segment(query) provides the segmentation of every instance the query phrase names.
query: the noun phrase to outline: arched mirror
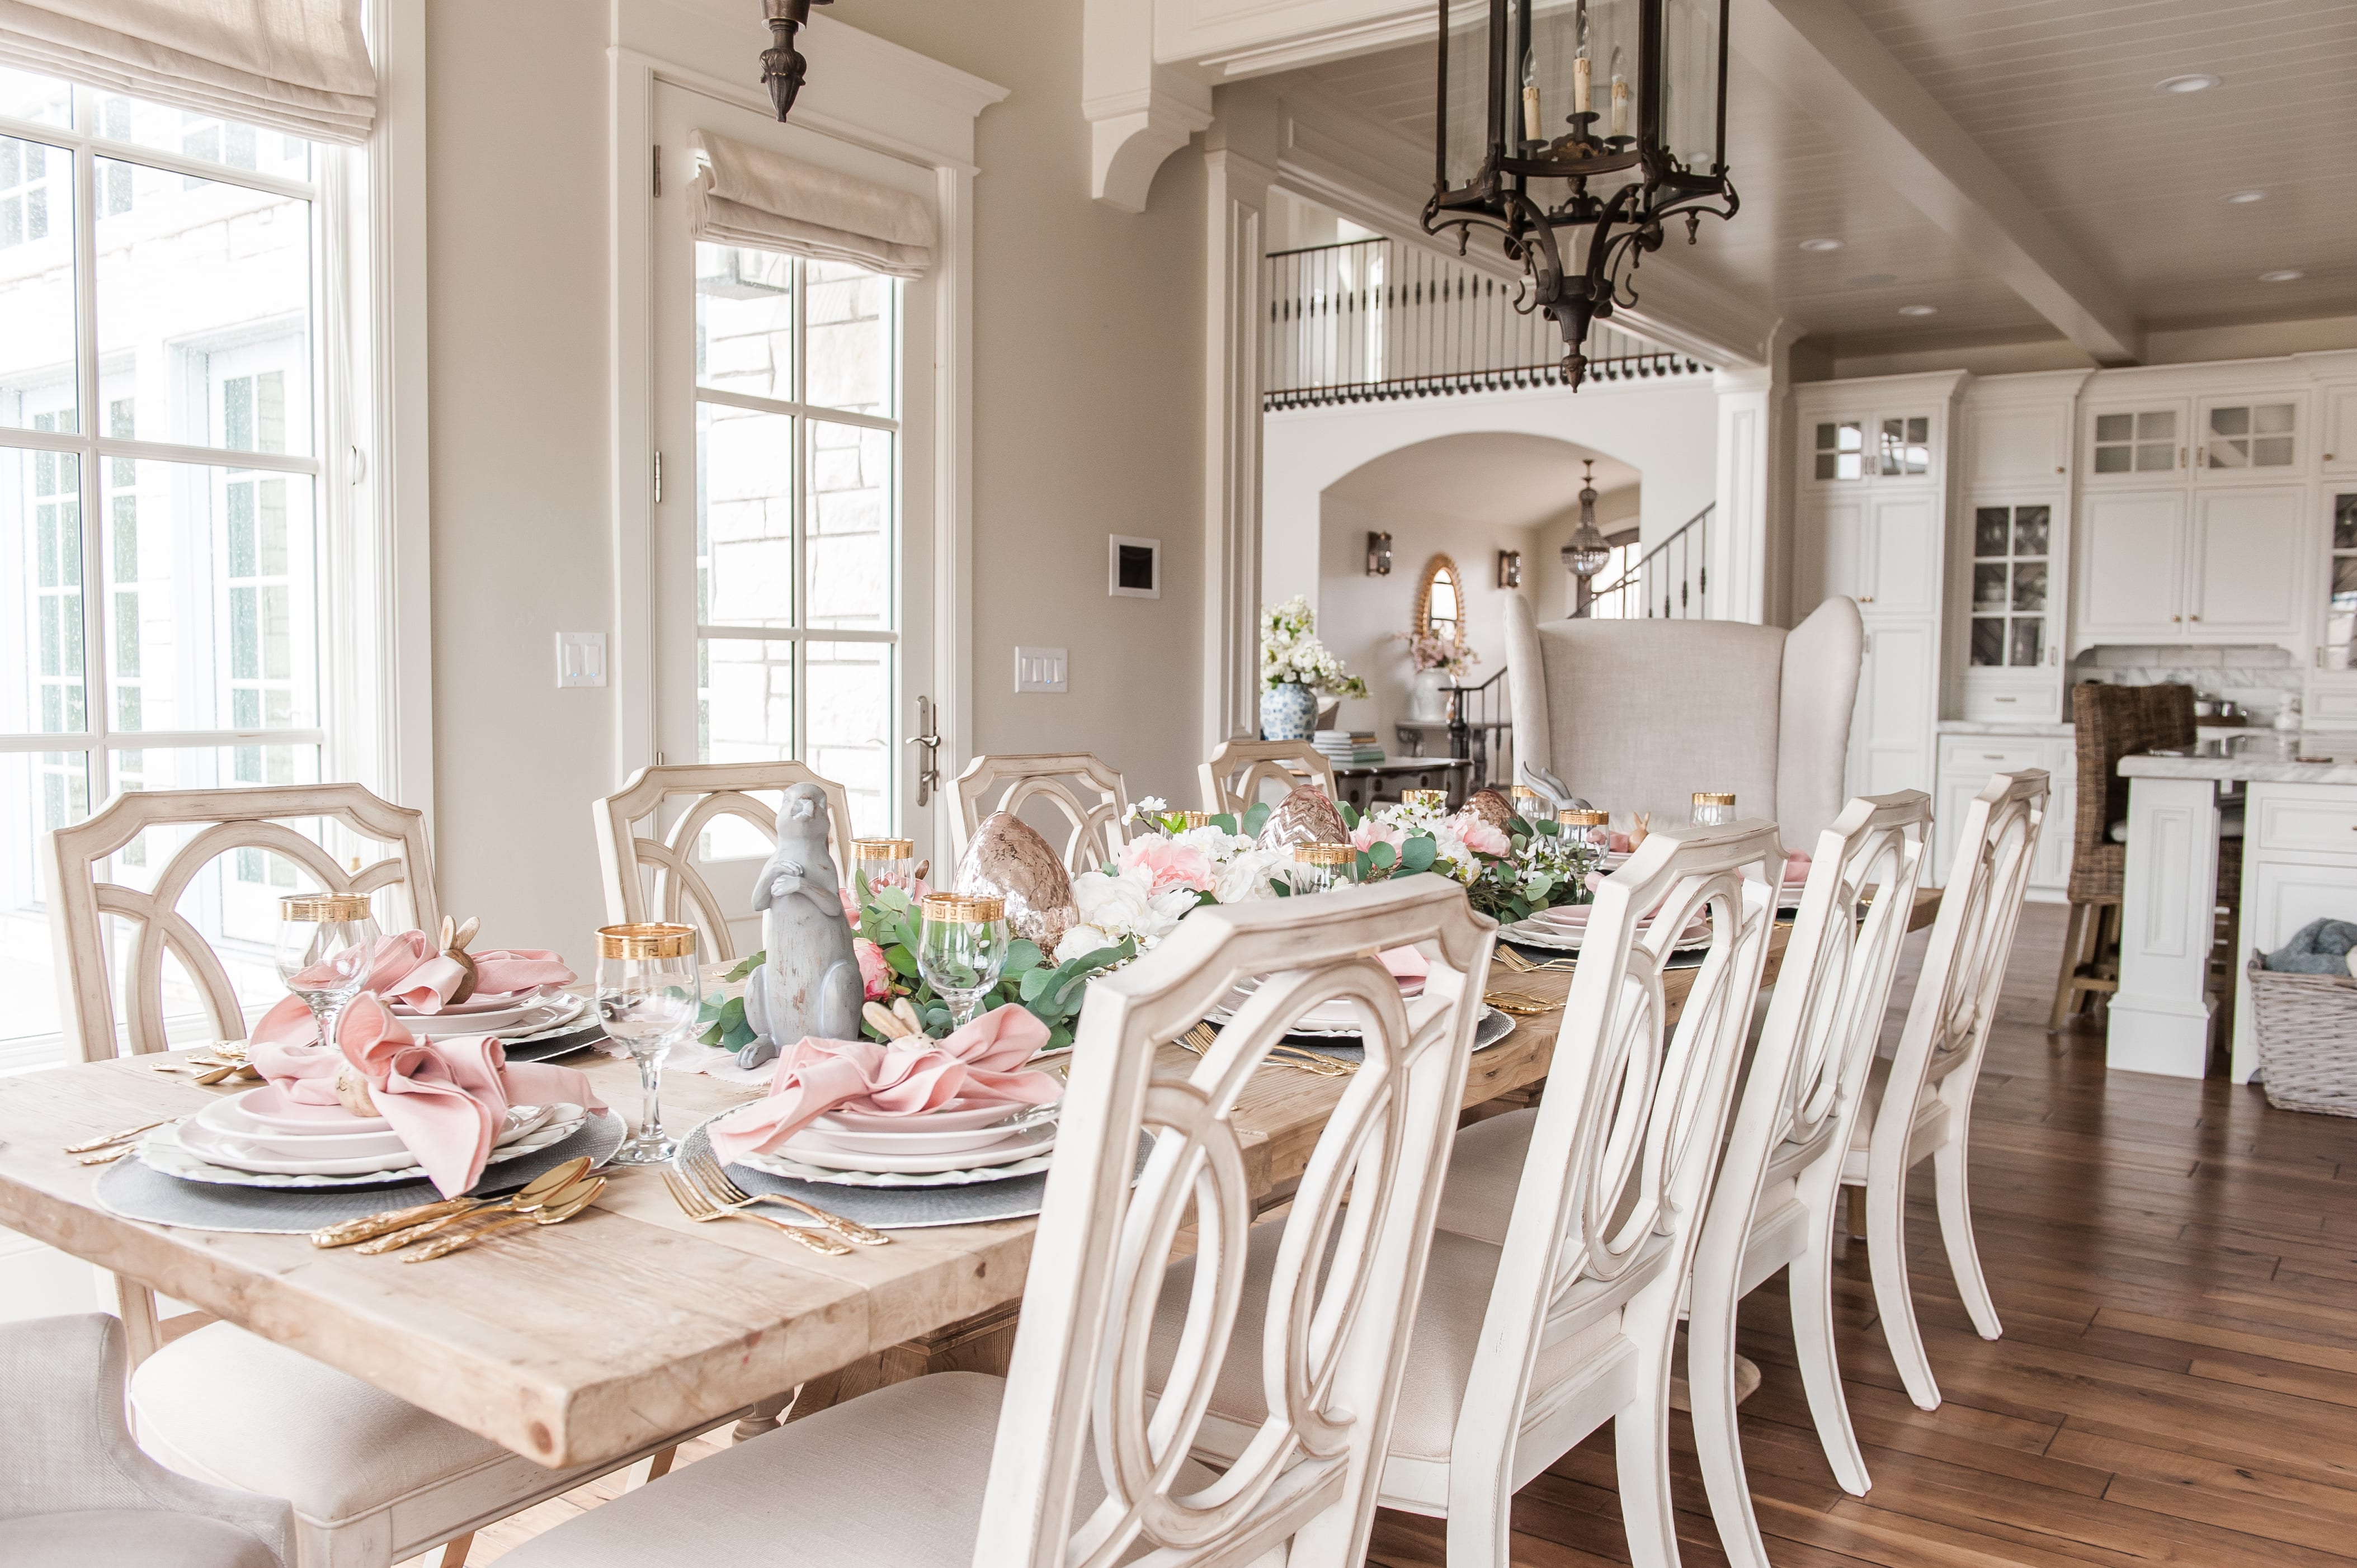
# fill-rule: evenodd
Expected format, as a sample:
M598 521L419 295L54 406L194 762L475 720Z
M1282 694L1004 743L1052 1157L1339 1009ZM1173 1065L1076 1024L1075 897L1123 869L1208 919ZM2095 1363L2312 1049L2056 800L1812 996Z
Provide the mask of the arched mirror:
M1444 554L1435 556L1426 568L1418 591L1414 625L1417 632L1447 639L1462 634L1465 612L1462 578L1453 561Z

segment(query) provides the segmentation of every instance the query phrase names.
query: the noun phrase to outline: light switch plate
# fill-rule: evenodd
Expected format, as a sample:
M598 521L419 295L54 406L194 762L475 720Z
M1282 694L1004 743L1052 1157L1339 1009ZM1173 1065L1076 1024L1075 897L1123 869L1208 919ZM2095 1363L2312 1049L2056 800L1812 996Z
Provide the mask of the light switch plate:
M556 633L557 684L558 688L579 687L602 687L607 684L606 636L604 632L561 632Z
M1016 690L1017 693L1064 693L1068 691L1068 650L1064 648L1017 647L1016 650Z

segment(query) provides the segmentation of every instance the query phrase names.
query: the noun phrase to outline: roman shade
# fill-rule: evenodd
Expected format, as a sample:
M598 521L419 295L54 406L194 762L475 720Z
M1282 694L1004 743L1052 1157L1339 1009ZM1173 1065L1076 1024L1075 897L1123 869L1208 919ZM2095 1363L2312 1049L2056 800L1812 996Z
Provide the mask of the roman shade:
M355 144L368 139L375 110L376 76L366 48L361 0L0 0L0 64L60 76L188 109L325 141Z
M883 275L915 279L930 271L935 234L931 216L919 197L702 130L689 138L696 172L689 191L692 231L701 241L781 252L817 260L848 263Z

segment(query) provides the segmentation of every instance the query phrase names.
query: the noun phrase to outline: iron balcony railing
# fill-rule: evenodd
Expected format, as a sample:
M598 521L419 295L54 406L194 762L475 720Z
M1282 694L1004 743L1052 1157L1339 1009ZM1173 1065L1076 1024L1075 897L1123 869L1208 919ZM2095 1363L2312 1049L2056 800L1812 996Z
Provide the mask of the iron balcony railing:
M1574 618L1707 618L1707 549L1716 504L1705 509L1648 553L1618 579L1585 593L1574 611Z
M1426 395L1561 386L1562 341L1555 325L1537 313L1517 310L1515 286L1456 259L1385 238L1281 252L1266 258L1270 304L1265 409L1275 410ZM1608 382L1706 373L1711 367L1609 326L1593 326L1587 342L1589 379Z

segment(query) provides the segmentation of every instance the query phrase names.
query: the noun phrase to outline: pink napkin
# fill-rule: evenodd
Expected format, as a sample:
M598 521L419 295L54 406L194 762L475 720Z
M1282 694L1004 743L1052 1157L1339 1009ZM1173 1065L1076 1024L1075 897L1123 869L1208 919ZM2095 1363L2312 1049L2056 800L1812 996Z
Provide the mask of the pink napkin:
M714 1151L724 1163L777 1148L819 1115L844 1106L872 1114L915 1117L960 1099L967 1104L1045 1105L1060 1099L1064 1085L1051 1074L1022 1068L1048 1037L1047 1026L1024 1007L1006 1003L937 1041L844 1041L805 1037L786 1051L777 1063L769 1097L708 1124Z
M1782 882L1787 887L1805 883L1808 876L1812 862L1811 854L1802 852L1792 852L1788 854L1782 875Z
M605 1110L580 1070L544 1064L508 1064L496 1036L474 1036L428 1042L415 1040L379 998L364 992L348 1005L339 1022L337 1049L312 1043L253 1042L253 1065L294 1103L335 1106L338 1071L348 1063L367 1081L375 1105L447 1197L468 1189L478 1181L511 1105L575 1103L594 1111Z
M1413 945L1382 950L1377 956L1387 970L1395 979L1405 982L1426 978L1428 974L1428 962L1419 949Z
M361 989L416 1014L434 1015L446 1006L464 976L460 965L441 954L437 944L423 931L412 930L382 937L371 959L369 974ZM548 987L570 984L577 978L554 952L540 950L492 950L472 954L478 983L469 1000L489 1002L519 999ZM273 1005L250 1033L251 1042L289 1045L317 1042L317 1023L307 1004L292 993Z

